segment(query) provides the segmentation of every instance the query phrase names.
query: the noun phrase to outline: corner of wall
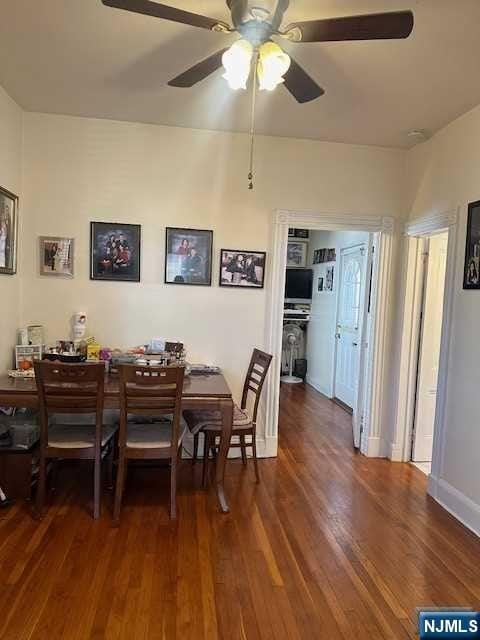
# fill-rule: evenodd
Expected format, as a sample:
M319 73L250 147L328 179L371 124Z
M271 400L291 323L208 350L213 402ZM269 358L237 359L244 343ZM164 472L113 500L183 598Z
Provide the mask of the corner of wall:
M428 488L429 495L433 498L446 510L466 527L478 536L480 536L480 506L443 479L430 474Z

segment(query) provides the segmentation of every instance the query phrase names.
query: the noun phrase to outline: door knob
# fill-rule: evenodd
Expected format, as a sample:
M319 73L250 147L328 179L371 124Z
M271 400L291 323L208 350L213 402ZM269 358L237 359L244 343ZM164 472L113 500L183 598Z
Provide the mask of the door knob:
M352 342L352 345L355 347L359 346L358 345L358 343L356 342Z
M335 336L336 339L341 339L341 335L340 333L336 333Z

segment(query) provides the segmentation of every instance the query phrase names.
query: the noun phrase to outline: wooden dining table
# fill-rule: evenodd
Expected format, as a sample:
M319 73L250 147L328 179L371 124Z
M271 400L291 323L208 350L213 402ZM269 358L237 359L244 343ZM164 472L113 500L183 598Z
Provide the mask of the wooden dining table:
M185 377L182 399L182 408L193 410L214 410L220 412L222 420L222 431L216 469L216 490L221 511L228 514L229 508L225 493L224 483L226 462L232 433L233 415L233 403L232 394L226 381L222 374L192 375ZM38 408L38 393L34 378L11 378L5 375L0 375L0 406ZM105 382L105 408L112 409L120 409L120 388L118 375L107 375Z

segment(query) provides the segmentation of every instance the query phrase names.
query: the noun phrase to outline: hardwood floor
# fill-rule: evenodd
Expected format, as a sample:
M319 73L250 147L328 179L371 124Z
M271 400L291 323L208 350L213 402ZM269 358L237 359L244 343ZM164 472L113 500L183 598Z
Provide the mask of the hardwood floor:
M43 521L33 521L25 504L0 513L0 638L5 639L149 639L234 640L381 639L416 638L414 608L421 605L468 605L480 609L480 541L426 496L426 477L411 465L392 464L384 460L368 460L351 450L351 416L310 388L301 386L283 387L281 405L280 450L278 459L261 461L262 485L254 484L253 464L245 473L240 462L232 461L227 468L231 515L220 515L213 490L206 493L200 488L201 465L185 463L179 485L179 522L171 524L168 517L168 470L143 469L130 472L119 529L112 527L110 511L111 495L105 494L103 516L95 523L88 511L91 475L87 467L67 467L59 472L58 487Z

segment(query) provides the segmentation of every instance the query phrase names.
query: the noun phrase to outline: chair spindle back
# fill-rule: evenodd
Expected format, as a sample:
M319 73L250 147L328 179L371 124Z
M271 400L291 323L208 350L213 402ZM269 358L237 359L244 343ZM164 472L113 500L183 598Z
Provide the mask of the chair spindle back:
M254 395L254 401L252 419L254 425L256 423L258 407L262 390L272 359L271 355L254 348L244 384L241 407L244 411L246 409L250 391Z

